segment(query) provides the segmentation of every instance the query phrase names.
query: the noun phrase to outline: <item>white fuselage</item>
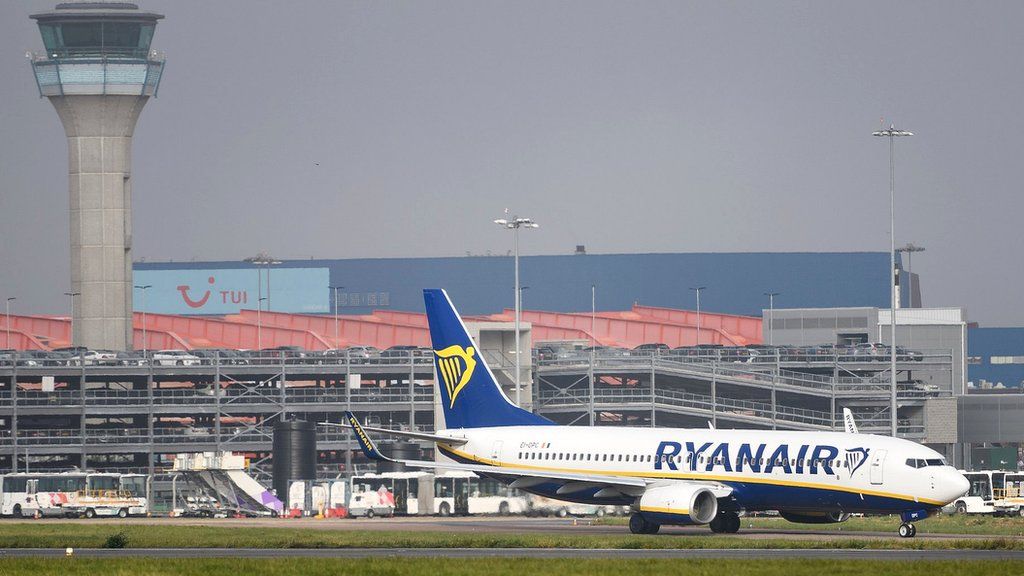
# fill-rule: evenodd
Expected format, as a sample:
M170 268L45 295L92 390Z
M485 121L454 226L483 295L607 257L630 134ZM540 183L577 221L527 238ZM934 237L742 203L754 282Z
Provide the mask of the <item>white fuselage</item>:
M468 440L459 447L439 443L439 452L456 460L509 468L642 478L652 482L679 480L696 481L729 486L737 507L748 510L875 512L932 510L955 500L969 488L966 480L935 451L910 441L866 434L748 430L539 426L502 427L444 430L438 434ZM558 498L591 503L613 503L606 497L584 492ZM557 486L527 488L536 493L552 496Z

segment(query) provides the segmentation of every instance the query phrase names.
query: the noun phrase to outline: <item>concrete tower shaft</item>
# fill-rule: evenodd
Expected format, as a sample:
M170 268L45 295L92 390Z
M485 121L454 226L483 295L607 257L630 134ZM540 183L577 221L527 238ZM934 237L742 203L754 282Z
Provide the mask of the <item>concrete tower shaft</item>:
M71 291L82 294L75 307L74 332L75 344L95 348L121 350L131 348L133 328L131 324L132 298L131 242L132 226L130 169L132 137L136 122L148 96L115 96L76 95L49 97L64 126L68 144L71 262Z
M71 3L58 5L54 11L31 16L38 21L46 51L32 55L32 64L41 96L48 97L59 115L67 137L69 177L71 265L71 292L81 294L73 305L73 344L96 349L128 350L133 346L131 164L132 135L143 106L157 91L163 68L163 57L149 49L158 14L139 12L136 5L125 3Z

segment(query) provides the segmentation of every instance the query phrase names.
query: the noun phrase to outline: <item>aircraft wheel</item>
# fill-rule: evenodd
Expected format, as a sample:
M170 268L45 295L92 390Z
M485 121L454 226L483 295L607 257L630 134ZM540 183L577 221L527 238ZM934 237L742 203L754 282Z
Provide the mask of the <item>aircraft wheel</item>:
M904 523L899 526L898 532L899 536L903 538L909 538L913 537L916 533L916 529L914 525L910 523Z
M725 521L723 515L716 515L709 524L709 527L713 533L725 533Z
M741 525L741 521L738 514L730 513L725 516L725 528L724 532L729 533L737 533L740 529Z
M631 515L629 522L629 527L632 534L647 534L648 523L638 512Z

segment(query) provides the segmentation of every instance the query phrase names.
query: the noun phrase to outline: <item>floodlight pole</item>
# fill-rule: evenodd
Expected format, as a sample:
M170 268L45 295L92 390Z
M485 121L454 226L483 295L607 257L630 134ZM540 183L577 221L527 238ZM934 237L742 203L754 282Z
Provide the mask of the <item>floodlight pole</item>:
M768 324L769 346L773 346L773 331L774 309L774 297L781 294L778 292L765 292L763 294L769 297L770 305L769 311L769 315Z
M506 218L494 220L494 223L513 231L514 241L514 308L515 352L514 367L515 389L515 402L519 406L521 397L520 391L521 385L520 367L521 361L520 340L521 292L519 286L519 242L518 235L520 227L531 228L540 228L531 218L521 218L516 216L510 219Z
M10 343L11 339L11 326L10 307L10 303L16 299L16 297L7 297L5 305L6 331L6 339L5 348L10 349L11 347Z
M913 136L912 132L895 129L891 123L889 129L873 132L872 136L889 138L890 166L890 265L889 269L890 291L890 369L891 375L890 414L891 433L893 437L897 436L898 419L897 414L897 385L896 362L896 327L897 321L896 268L895 227L894 162L894 142L896 137Z
M700 294L702 290L706 289L705 285L697 287L691 287L690 290L696 292L696 312L697 316L696 321L696 345L700 344L701 315Z
M133 287L142 291L142 349L143 357L145 357L147 352L147 326L146 322L147 318L146 302L145 297L146 291L152 287L152 285L136 285Z

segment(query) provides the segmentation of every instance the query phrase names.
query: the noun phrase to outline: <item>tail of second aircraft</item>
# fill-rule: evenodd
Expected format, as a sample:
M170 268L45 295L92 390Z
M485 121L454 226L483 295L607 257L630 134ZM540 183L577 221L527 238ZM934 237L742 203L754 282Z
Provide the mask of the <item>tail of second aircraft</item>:
M514 405L503 392L472 339L445 291L440 289L426 289L424 296L434 356L436 376L447 429L533 425L553 425L550 421Z

